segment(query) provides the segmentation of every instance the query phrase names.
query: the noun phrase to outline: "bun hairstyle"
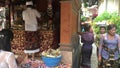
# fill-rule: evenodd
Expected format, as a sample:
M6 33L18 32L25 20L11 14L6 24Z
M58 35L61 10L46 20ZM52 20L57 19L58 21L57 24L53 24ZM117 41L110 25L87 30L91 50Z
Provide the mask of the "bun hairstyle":
M116 25L114 24L110 24L107 26L107 30L111 30L112 28L116 28Z
M85 31L89 31L91 27L91 25L89 24L84 24L84 29Z

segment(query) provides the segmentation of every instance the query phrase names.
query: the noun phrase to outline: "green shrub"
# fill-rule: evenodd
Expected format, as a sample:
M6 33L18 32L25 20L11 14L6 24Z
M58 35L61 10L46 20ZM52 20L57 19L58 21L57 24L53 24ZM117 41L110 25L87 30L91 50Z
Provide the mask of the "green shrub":
M120 15L116 12L111 13L106 11L104 12L98 16L93 20L93 27L96 34L100 33L99 32L99 28L96 24L97 22L101 22L106 20L107 22L107 24L113 23L114 24L117 26L117 30L116 30L119 35L120 33Z
M100 21L101 22L105 20L108 20L112 17L110 13L106 11L104 12L98 16L94 19L94 22L99 22Z

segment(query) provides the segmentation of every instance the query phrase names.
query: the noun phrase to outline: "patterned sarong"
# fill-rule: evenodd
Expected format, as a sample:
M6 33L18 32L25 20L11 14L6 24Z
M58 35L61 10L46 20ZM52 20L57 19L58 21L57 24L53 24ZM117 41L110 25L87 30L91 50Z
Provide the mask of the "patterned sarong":
M25 49L28 50L32 50L40 48L39 45L39 32L37 31L25 31Z

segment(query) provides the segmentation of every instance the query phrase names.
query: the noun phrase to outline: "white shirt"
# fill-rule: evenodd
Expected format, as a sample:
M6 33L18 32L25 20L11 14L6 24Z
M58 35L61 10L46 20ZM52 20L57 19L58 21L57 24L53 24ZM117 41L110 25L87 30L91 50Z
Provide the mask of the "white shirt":
M0 51L0 68L18 68L17 65L14 54L11 52L4 51Z
M36 10L31 8L27 8L27 9L23 11L22 15L23 17L24 22L25 20L25 31L37 31L37 27L38 29L37 24L38 26L37 22L37 18L40 18L41 17L40 13Z

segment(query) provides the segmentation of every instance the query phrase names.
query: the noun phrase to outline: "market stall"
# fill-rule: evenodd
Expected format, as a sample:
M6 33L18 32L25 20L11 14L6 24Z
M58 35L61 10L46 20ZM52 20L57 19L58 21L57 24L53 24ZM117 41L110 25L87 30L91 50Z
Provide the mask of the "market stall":
M39 39L39 43L38 41L40 48L40 52L41 52L48 49L49 48L53 48L55 49L59 47L58 45L59 43L59 29L57 29L58 27L56 25L58 21L55 20L57 20L56 17L52 17L55 16L53 12L53 11L52 7L53 8L51 0L49 1L45 0L44 2L41 0L35 0L37 1L33 1L34 5L35 8L38 9L39 13L40 11L41 16L41 20L38 21L38 29ZM16 54L21 54L25 52L23 51L25 48L25 37L24 22L22 18L22 11L26 8L25 3L25 1L24 0L20 1L21 0L16 0L11 2L14 3L11 6L12 9L10 9L11 13L10 12L11 18L10 23L12 30L14 34L14 38L12 42L12 51ZM41 3L41 2L45 4L43 5L41 5L37 3ZM39 6L43 6L42 8L40 7L36 7Z
M71 64L65 63L61 61L62 57L61 52L59 48L57 49L51 49L51 48L47 50L42 52L41 55L41 57L35 60L28 59L24 59L26 58L23 59L27 61L23 61L20 65L19 64L20 68L71 68Z
M33 0L34 5L34 9L35 8L40 12L41 16L41 20L39 21L38 22L38 31L39 43L38 41L40 48L39 47L40 51L38 54L40 54L40 52L42 52L50 48L55 49L57 49L59 47L60 37L59 32L60 34L60 22L59 15L60 17L59 13L60 14L59 10L60 10L59 0L43 0L45 1L41 0ZM25 43L25 24L22 18L22 14L23 10L27 9L26 8L25 1L27 0L2 0L1 4L0 2L0 7L2 2L3 2L3 8L5 9L4 14L5 12L4 17L5 20L3 21L5 22L4 26L7 26L7 28L12 30L14 35L14 37L11 43L12 44L11 47L12 52L14 53L17 59L18 64L22 62L26 56L25 52L24 54L25 46L26 46ZM52 3L53 1L54 3L54 4ZM42 1L42 5L41 3ZM32 60L31 62L33 62ZM43 62L42 64L44 64Z
M48 49L49 47L53 48L57 48L58 47L58 43L57 39L58 39L56 35L57 35L56 31L54 30L39 30L39 42L38 42L40 47L40 51L42 51ZM14 38L12 42L12 50L15 54L19 54L19 55L23 53L25 52L23 52L25 45L24 46L25 40L25 31L23 30L13 30L14 36Z

